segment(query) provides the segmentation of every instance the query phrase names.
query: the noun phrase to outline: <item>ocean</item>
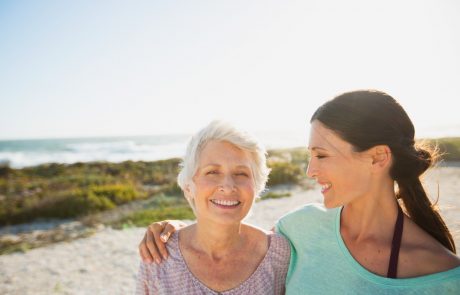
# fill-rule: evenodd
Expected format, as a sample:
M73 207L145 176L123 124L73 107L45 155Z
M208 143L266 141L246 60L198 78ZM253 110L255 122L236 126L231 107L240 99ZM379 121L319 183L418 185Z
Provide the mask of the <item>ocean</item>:
M14 168L20 168L47 163L67 163L101 161L116 162L120 162L128 160L139 161L151 161L176 157L182 157L185 152L186 145L191 135L154 135L152 136L97 137L91 138L47 139L15 140L0 140L0 163L5 164L5 163ZM306 135L291 134L288 132L272 132L270 133L255 133L255 136L268 148L279 148L305 146L306 142Z

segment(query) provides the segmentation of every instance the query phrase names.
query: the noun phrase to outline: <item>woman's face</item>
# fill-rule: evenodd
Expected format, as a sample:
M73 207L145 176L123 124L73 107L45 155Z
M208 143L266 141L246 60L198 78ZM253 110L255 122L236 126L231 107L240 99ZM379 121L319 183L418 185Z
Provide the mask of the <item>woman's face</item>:
M195 185L194 194L195 211L198 220L211 220L218 223L230 224L239 223L248 213L253 203L255 192L255 188L254 179L251 167L252 159L249 153L240 149L229 143L224 141L210 141L202 150L199 158L198 167L193 179Z
M310 160L307 171L308 177L314 178L322 187L321 191L324 198L324 203L327 208L332 208L344 205L360 198L364 197L369 193L371 186L371 170L372 158L364 152L355 152L352 145L342 139L334 132L326 127L320 121L315 120L311 125L310 140L309 139Z

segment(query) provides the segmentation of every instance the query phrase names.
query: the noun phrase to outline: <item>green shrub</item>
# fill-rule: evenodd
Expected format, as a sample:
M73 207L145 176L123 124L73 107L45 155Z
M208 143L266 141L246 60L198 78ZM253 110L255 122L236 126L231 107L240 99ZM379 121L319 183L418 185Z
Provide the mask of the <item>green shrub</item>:
M6 194L8 185L8 183L7 179L1 178L0 179L0 194Z
M460 161L460 138L442 138L434 141L439 145L439 149L441 153L441 158L446 161Z
M6 178L12 171L13 170L9 167L9 163L7 162L0 162L0 177L2 178Z
M34 209L36 217L59 218L77 217L91 213L115 208L116 206L109 198L103 195L97 195L90 191L77 190L75 190L64 192L62 196L55 198L55 200L50 202L50 198L45 201L47 202L41 204Z
M275 162L273 163L268 163L271 170L267 184L267 186L271 186L279 184L289 184L289 183L293 184L298 183L303 173L302 172L301 168L297 165L291 163L285 162Z
M49 198L45 199L42 203L36 206L37 207L32 209L36 212L35 217L60 218L64 218L75 217L82 215L90 211L90 204L87 199L88 197L87 192L77 189L63 192L59 195L56 195L54 199Z
M100 199L106 198L114 204L121 204L129 202L134 200L138 198L139 194L133 186L131 185L113 184L115 185L91 186L89 190L90 191L90 195L93 194L97 197L102 198Z
M54 177L64 174L68 169L66 164L50 163L32 167L24 168L24 171L28 174L35 176L47 178Z
M178 183L174 182L172 183L167 185L158 191L168 196L182 196L183 194L183 193L181 189L177 184Z
M290 197L292 193L288 192L279 193L275 192L268 192L260 197L260 200L272 199L276 199Z
M130 215L117 222L115 226L121 227L123 224L127 224L144 227L148 225L153 222L158 221L170 219L186 220L195 219L192 209L188 206L181 206L177 207L170 207L150 209L140 211L133 213Z
M96 194L92 191L90 191L87 197L86 204L88 205L86 205L89 210L85 213L102 211L115 208L116 207L115 203L113 199L107 196L101 194L101 195Z
M306 166L309 160L309 153L306 147L302 147L300 148L295 148L290 150L291 158L291 162L297 164L304 166Z

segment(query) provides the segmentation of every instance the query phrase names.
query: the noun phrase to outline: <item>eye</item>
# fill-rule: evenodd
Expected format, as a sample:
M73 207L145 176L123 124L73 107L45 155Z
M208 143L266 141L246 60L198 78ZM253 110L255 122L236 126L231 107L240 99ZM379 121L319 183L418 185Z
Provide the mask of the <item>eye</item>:
M326 158L326 156L322 155L316 155L315 157L319 159L321 159Z
M249 177L248 173L244 172L239 172L234 175L239 176Z
M206 171L206 175L214 175L218 174L218 171L216 170L211 170L207 172Z

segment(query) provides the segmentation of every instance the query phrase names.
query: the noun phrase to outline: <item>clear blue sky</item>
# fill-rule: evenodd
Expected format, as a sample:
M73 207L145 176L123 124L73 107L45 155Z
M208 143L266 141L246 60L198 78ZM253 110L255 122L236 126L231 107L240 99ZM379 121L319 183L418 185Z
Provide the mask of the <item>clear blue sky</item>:
M0 4L0 139L187 133L193 132L212 119L219 118L233 121L252 131L274 130L305 134L309 116L324 101L341 92L359 88L376 88L389 92L405 106L421 135L460 135L459 95L460 75L460 2L454 0L436 1L296 1L10 1L2 0Z

